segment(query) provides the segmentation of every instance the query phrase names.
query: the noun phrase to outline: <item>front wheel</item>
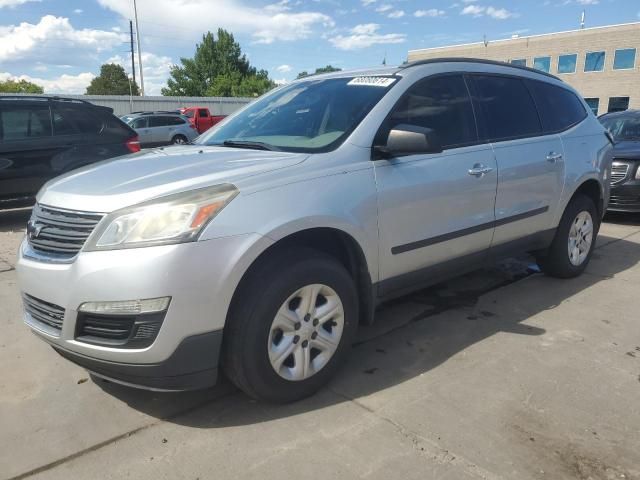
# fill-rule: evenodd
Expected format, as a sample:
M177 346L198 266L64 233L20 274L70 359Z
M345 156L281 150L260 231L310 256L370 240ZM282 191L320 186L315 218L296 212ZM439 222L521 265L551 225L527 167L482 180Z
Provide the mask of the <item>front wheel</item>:
M188 143L188 141L186 137L182 135L176 135L172 138L171 143L171 144L178 145L183 145Z
M348 271L335 258L307 248L279 252L261 263L243 283L233 302L224 335L223 367L228 377L241 389L254 398L274 402L291 402L313 394L334 375L350 349L357 327L358 313L356 287Z
M594 248L600 222L594 202L587 196L578 194L571 200L562 217L552 244L546 252L538 258L538 262L545 274L560 278L571 278L580 275L585 269L589 261Z

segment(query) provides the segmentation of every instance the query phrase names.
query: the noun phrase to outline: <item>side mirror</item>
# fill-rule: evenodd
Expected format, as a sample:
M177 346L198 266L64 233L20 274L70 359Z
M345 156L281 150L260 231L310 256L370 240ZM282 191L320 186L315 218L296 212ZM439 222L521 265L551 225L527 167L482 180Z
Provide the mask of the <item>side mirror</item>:
M442 152L442 148L436 133L433 129L407 124L400 124L391 130L387 138L386 145L374 146L374 159L389 158L414 154L427 153L438 153Z

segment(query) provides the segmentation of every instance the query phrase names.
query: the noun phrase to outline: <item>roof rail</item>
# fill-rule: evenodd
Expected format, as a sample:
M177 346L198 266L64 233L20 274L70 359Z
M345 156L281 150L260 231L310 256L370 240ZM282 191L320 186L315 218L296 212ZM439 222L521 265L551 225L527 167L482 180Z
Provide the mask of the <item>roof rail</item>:
M405 63L398 67L402 69L415 66L439 63L472 63L483 64L507 67L518 69L542 75L561 81L561 79L552 74L540 70L525 66L511 64L511 63L485 59L461 57L443 57L441 58L434 58Z
M95 105L87 101L79 99L73 98L55 96L35 95L0 95L0 100L4 100L8 99L13 100L30 100L49 101L77 103L95 106Z
M162 114L166 114L179 115L179 113L178 109L174 110L168 110L146 111L135 111L130 113L130 115L136 114L139 115L145 115Z

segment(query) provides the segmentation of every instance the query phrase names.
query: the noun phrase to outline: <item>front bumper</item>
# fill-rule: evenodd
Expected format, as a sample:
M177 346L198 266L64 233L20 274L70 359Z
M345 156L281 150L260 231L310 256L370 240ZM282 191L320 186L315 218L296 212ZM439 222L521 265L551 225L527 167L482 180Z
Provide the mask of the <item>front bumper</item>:
M611 185L610 198L607 210L609 211L628 212L640 212L640 181L634 180L618 185Z
M79 253L72 263L51 263L30 258L28 244L23 241L16 266L21 293L60 307L62 322L57 329L41 323L25 311L23 320L41 338L48 342L63 356L99 375L119 382L147 388L177 390L206 386L215 382L215 371L218 365L220 345L228 308L236 286L251 259L245 253L264 238L255 233L189 243L132 249ZM143 348L127 348L92 344L78 339L78 307L85 302L146 299L160 297L172 297L159 331L152 344Z

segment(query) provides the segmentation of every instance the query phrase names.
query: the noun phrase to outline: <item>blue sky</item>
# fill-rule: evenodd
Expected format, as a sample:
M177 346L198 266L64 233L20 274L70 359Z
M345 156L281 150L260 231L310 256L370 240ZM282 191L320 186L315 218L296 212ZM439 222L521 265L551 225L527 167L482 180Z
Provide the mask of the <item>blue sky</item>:
M640 1L634 0L138 0L141 40L147 94L158 94L166 81L170 65L179 62L180 56L191 56L203 32L221 27L233 32L254 65L268 70L273 79L283 82L293 79L300 72L329 64L346 69L380 64L385 56L388 64L398 64L405 60L409 49L481 41L484 34L489 39L505 38L514 34L527 35L578 28L581 11L586 10L587 27L640 21ZM123 64L130 71L128 20L133 17L132 0L0 0L0 79L19 77L39 82L48 93L82 93L103 62L109 61Z

